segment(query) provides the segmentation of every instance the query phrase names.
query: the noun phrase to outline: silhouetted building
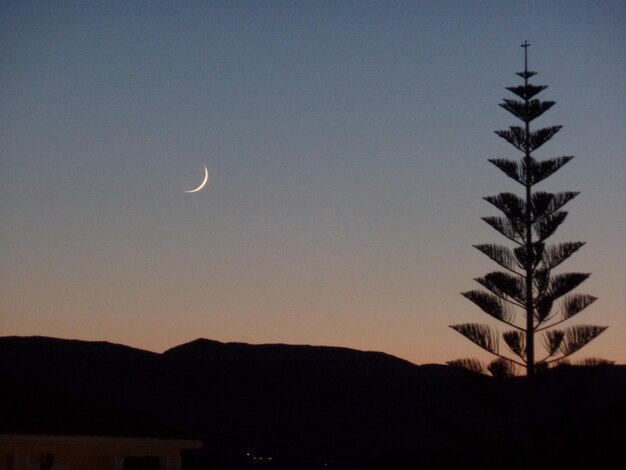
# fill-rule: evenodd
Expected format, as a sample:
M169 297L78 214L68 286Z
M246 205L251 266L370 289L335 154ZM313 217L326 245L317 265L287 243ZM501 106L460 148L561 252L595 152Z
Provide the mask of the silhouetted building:
M10 434L2 434L0 438L0 470L181 470L181 450L186 449L197 449L201 447L201 442L188 440L129 437L103 436Z

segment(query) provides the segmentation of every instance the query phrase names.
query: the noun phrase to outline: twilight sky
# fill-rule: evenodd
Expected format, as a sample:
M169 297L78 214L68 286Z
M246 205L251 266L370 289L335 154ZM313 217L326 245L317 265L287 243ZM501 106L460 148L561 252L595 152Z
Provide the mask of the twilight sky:
M0 19L0 251L0 335L40 335L117 342L158 352L201 336L222 341L332 345L384 351L418 363L441 362L459 357L484 357L478 348L447 327L455 322L490 322L488 317L458 293L478 286L471 280L498 267L470 245L504 241L479 218L498 213L480 197L520 188L485 159L520 155L492 132L518 123L497 105L520 80L514 73L523 69L522 41L529 40L529 67L539 73L532 83L550 85L539 97L558 103L535 124L565 126L536 156L576 155L575 159L540 186L547 191L578 190L583 193L566 207L570 214L554 241L583 240L589 243L562 266L564 271L592 272L592 277L576 291L601 298L571 322L607 325L611 328L575 357L598 356L626 363L626 106L626 4L622 1L587 2L461 1L233 1L39 2L2 0ZM203 191L187 195L204 177L203 164L210 170L209 183Z

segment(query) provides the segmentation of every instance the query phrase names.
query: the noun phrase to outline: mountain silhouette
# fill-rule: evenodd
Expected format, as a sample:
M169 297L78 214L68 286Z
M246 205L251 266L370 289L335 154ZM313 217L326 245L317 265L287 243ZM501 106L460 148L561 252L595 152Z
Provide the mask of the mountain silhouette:
M0 362L4 424L0 424L0 432L28 432L28 426L40 426L32 432L42 432L41 416L56 416L60 424L49 432L62 433L63 415L73 415L74 432L81 432L80 408L102 420L104 428L116 434L164 436L177 429L204 440L203 454L190 459L197 464L217 468L248 468L262 464L268 468L477 468L515 468L521 440L523 380L495 380L441 365L416 365L387 354L332 347L222 343L201 338L159 354L105 342L91 342L40 337L0 337ZM616 446L626 419L626 366L605 366L592 368L559 368L544 377L541 414L546 433L544 462L584 442L591 456L591 446ZM128 414L139 417L144 421L121 419ZM30 415L17 413L20 406L31 410ZM603 451L602 457L608 462L612 452ZM585 458L579 449L577 463ZM596 426L590 437L588 426Z

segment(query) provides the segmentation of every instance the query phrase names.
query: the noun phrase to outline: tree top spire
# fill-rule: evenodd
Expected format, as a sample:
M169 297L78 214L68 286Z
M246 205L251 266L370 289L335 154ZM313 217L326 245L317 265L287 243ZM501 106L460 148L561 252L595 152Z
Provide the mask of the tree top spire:
M528 53L528 48L530 45L526 39L524 43L520 46L524 48L524 66L525 64L524 72L528 72L527 60L528 56L527 51Z
M525 42L520 46L524 48L524 71L522 72L518 72L517 75L525 79L525 84L527 84L528 77L529 78L537 74L535 73L537 72L529 71L528 68L528 48L530 45L526 39Z

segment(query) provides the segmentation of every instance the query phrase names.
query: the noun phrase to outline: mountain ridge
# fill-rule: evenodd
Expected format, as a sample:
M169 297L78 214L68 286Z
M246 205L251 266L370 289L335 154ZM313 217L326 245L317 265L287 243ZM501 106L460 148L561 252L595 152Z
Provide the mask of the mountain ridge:
M522 380L498 381L442 365L417 365L382 352L365 352L343 347L276 344L255 345L199 339L156 353L107 342L92 342L42 337L0 337L0 366L5 379L33 389L53 389L59 394L130 412L203 437L206 455L217 468L241 468L245 454L257 452L276 456L275 465L318 468L321 461L332 462L338 468L353 468L377 461L382 455L410 455L415 462L438 462L438 469L453 455L468 455L489 460L477 450L498 444L499 453L518 452L523 417L517 405L523 396ZM626 389L626 366L613 366L586 370L589 374L563 371L550 374L544 386L547 394L544 409L546 425L572 434L562 423L571 421L574 411L589 420L602 415L602 422L624 416ZM450 468L464 468L458 461ZM607 440L613 439L609 431L604 432ZM571 395L571 404L562 398Z

